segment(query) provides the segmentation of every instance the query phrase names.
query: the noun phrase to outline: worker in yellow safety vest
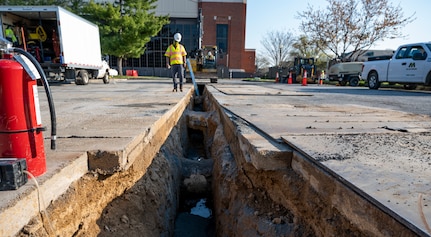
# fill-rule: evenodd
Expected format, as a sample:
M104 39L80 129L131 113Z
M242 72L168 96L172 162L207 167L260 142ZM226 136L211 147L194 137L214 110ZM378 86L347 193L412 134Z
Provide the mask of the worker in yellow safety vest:
M177 88L178 82L177 84L176 78L178 75L179 79L180 91L182 91L182 86L184 78L184 70L186 66L186 57L187 53L184 46L179 43L180 42L182 37L180 33L176 33L174 36L174 40L173 44L169 45L164 55L166 56L166 65L169 70L170 67L171 71L173 80L173 92L177 92Z
M323 80L325 80L325 72L326 71L322 70L321 73L319 80L319 84L322 85L323 84Z
M17 44L17 39L12 28L9 25L5 30L5 38L13 43L14 46L18 45Z

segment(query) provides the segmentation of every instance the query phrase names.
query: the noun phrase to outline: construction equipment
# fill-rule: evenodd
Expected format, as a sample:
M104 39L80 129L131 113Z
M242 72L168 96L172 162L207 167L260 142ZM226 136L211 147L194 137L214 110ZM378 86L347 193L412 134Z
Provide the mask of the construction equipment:
M37 40L43 42L45 42L47 39L47 34L42 26L37 26L34 33L32 32L29 33L28 40Z
M193 53L189 59L190 63L192 69L195 73L196 78L209 78L213 80L217 77L217 65L218 53L217 46L204 46ZM191 82L189 78L186 78L187 82ZM185 71L190 72L189 69Z
M307 83L314 83L317 81L315 59L313 58L305 58L297 57L294 59L294 63L293 67L291 67L289 71L292 73L292 77L296 80L297 83L303 82L304 71L306 71L307 79Z
M197 53L196 65L196 69L197 71L206 72L217 72L217 63L218 53L217 46L203 46Z

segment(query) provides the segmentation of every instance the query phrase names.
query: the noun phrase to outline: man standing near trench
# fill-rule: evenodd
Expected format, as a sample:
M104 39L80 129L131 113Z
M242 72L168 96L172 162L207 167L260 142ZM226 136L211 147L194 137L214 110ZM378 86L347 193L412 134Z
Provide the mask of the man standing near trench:
M179 43L180 42L182 37L180 33L176 33L174 36L174 40L173 44L169 45L165 53L166 59L166 65L168 69L171 68L173 83L174 89L173 87L173 92L177 92L177 86L178 84L176 80L176 79L177 74L179 79L180 90L182 93L182 87L184 76L184 72L186 65L186 57L187 53L184 47L184 46Z

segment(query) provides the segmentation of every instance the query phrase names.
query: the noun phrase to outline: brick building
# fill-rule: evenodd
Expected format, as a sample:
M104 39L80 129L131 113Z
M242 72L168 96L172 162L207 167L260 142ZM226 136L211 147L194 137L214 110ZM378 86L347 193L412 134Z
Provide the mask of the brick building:
M255 50L245 50L246 20L246 0L233 0L215 1L203 0L199 2L199 9L201 9L203 18L203 34L202 41L203 45L217 45L219 50L220 60L219 64L225 65L230 69L235 69L244 70L244 72L251 73L255 71Z
M176 32L180 32L183 37L181 42L186 48L188 56L192 58L196 56L201 48L211 45L217 47L217 66L220 77L220 68L225 73L231 72L238 77L243 76L251 76L255 71L255 49L245 49L246 19L246 0L198 0L194 1L186 0L157 0L156 15L169 15L170 19L170 24L164 26L158 35L151 40L147 45L145 53L138 59L128 59L124 68L138 70L138 75L150 75L163 76L166 74L164 52L168 46L173 40L173 36Z

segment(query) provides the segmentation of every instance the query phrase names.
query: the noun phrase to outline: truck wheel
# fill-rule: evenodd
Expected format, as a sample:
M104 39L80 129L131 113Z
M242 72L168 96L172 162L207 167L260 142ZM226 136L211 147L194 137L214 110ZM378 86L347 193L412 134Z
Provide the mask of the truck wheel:
M105 73L102 79L104 84L109 84L110 80L109 79L109 73Z
M380 83L378 79L378 75L377 72L374 71L369 74L367 79L368 83L368 87L371 89L378 89L380 87Z
M82 79L80 77L76 77L75 80L75 84L78 85L83 85Z
M80 70L77 77L75 81L75 84L80 85L87 85L89 82L89 75L87 71L85 70Z
M359 85L359 78L355 76L356 77L351 77L349 83L350 86L355 87Z

